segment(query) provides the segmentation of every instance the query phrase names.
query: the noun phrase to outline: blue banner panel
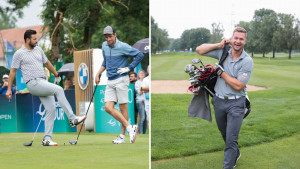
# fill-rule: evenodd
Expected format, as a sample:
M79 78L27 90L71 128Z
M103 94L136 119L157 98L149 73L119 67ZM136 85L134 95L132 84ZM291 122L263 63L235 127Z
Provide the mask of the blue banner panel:
M6 97L4 94L0 94L0 129L0 133L16 132L16 119L15 102L15 95L13 95L11 100L6 99Z
M94 99L95 111L95 131L98 133L120 133L121 131L121 123L105 111L104 107L105 105L104 99L105 93L105 89L106 85L99 85L96 92L95 93ZM128 103L129 123L131 124L135 124L134 111L134 88L133 84L130 84L128 91L129 102ZM115 104L115 108L120 111L119 104Z

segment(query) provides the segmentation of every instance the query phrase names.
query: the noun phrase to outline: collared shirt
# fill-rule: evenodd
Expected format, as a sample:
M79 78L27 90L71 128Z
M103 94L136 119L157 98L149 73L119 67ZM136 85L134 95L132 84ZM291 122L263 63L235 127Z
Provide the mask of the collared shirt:
M231 48L228 55L223 64L223 67L225 71L228 75L237 79L246 85L248 82L252 73L253 67L253 61L251 57L243 50L240 57L235 60L233 60L231 53ZM224 97L225 96L229 97L234 96L243 96L247 95L246 88L246 86L243 90L239 91L234 90L234 89L227 84L223 78L218 77L218 79L214 89L215 89L216 94L217 94ZM207 53L206 55L217 59L220 60L220 59L222 55L223 49L217 49L219 50L214 50Z
M117 73L118 69L118 68L122 68L127 67L128 57L130 56L135 58L131 64L128 67L130 70L136 67L141 61L144 55L138 50L132 47L126 43L119 41L116 37L116 42L113 47L110 47L108 43L105 40L102 45L102 49L104 60L102 64L102 66L106 68L108 80L113 80L123 76L129 75L126 73L122 74Z
M37 46L32 50L28 50L26 47L22 46L19 50L16 51L13 57L12 62L12 68L20 69L22 73L24 81L26 82L32 79L37 78L46 77L46 74L44 70L43 64L47 62L48 60L46 56L41 48Z

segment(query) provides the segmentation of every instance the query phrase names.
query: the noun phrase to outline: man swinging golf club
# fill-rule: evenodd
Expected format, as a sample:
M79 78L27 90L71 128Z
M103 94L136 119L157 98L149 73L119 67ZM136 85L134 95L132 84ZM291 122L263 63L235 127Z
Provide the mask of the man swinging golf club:
M41 103L44 105L46 114L45 117L45 132L44 137L42 143L43 146L57 146L57 143L52 141L52 137L56 108L54 96L56 96L59 103L61 107L62 107L68 118L72 127L76 126L85 120L87 116L77 117L73 114L72 109L65 96L63 88L57 85L48 82L46 74L44 70L43 65L44 65L55 75L55 79L54 83L59 83L61 79L56 71L50 62L47 58L42 49L36 45L38 41L37 34L35 30L27 30L24 34L25 45L15 52L12 62L8 83L8 89L6 93L6 98L11 99L12 92L10 88L15 77L17 69L21 70L23 77L28 89L32 95L39 96Z
M128 121L128 109L127 105L128 101L128 91L129 81L128 72L135 67L142 61L143 55L141 52L125 43L122 42L117 39L115 30L110 26L106 26L103 33L105 37L106 41L102 45L102 49L104 60L96 76L95 81L97 85L100 81L100 76L106 69L107 73L108 80L105 92L105 111L111 115L122 124L121 134L114 140L113 139L112 143L117 144L121 144L125 143L125 132L127 128L130 138L130 143L134 143L135 141L137 130L137 125L130 125ZM127 67L127 63L128 57L135 57L132 63ZM118 111L114 106L118 101L121 112Z

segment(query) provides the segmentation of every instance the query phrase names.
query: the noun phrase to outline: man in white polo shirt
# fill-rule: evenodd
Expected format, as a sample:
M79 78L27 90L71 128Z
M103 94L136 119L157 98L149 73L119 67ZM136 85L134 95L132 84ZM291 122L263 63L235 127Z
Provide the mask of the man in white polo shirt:
M59 103L61 107L62 107L68 118L72 127L76 126L85 120L87 116L77 117L73 114L72 109L65 96L63 88L57 85L47 82L47 76L44 70L43 65L44 65L56 76L54 83L59 83L61 79L56 71L50 62L47 58L42 49L36 45L38 41L37 36L35 30L27 30L24 34L25 45L15 52L13 59L8 81L8 89L6 93L7 99L11 99L12 94L11 87L13 81L15 77L17 69L21 70L23 77L28 89L32 95L39 96L41 103L44 105L46 114L45 117L45 131L44 138L42 142L42 146L57 146L57 143L53 142L52 139L53 128L56 110L56 108L54 96L56 96Z

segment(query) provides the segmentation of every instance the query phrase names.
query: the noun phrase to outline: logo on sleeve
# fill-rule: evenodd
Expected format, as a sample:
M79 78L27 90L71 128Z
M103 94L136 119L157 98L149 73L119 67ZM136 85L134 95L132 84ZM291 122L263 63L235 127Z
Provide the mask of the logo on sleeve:
M242 78L246 79L247 77L247 73L243 73L242 76Z

